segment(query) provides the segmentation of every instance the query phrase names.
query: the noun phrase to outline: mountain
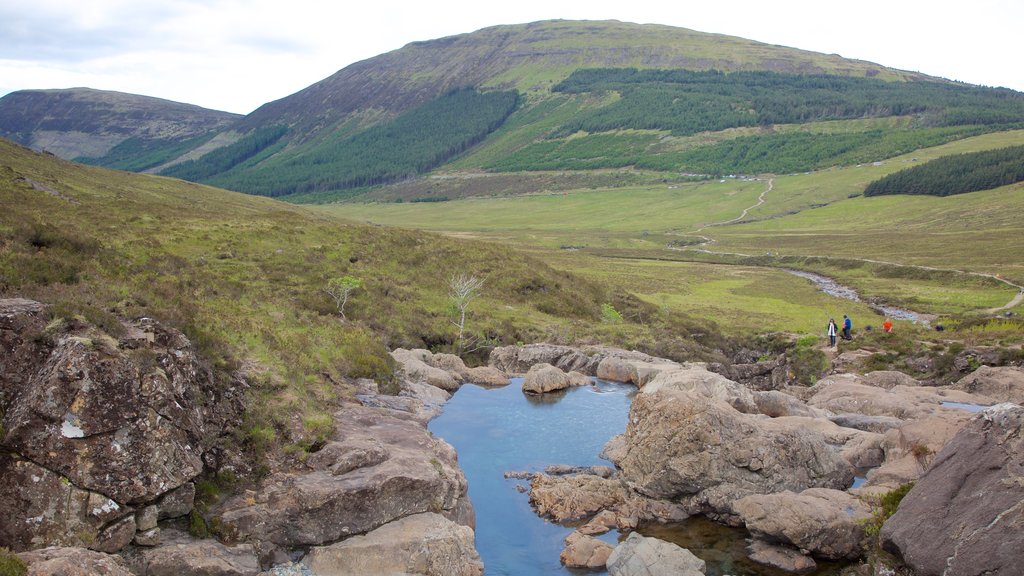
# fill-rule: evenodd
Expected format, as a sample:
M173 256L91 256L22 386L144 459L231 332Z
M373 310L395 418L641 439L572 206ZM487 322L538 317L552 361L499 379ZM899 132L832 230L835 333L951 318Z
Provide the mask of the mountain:
M0 99L0 135L35 149L48 151L63 158L84 160L112 167L141 171L161 163L154 153L165 149L164 157L173 157L198 146L201 141L223 131L240 119L239 115L151 97L85 88L53 90L25 90L11 93Z
M1024 126L1024 94L1009 90L976 87L861 61L679 28L608 21L547 21L487 28L472 33L421 42L359 62L295 94L266 104L232 125L210 130L190 141L161 139L151 146L133 138L91 162L119 168L148 171L243 192L317 202L349 198L418 200L634 183L729 174L784 173L869 162L987 132ZM426 180L422 176L433 173L444 178Z

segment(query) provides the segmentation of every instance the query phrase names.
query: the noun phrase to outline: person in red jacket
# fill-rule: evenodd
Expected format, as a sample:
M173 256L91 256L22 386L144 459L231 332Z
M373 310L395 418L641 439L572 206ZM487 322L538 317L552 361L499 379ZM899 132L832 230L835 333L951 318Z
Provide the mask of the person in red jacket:
M891 333L893 327L893 323L890 318L886 318L882 326L885 333Z

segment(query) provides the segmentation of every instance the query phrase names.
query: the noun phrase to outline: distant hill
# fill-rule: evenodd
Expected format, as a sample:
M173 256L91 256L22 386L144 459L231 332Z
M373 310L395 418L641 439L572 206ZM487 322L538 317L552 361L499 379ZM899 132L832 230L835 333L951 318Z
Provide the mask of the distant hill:
M574 186L605 185L608 170L623 171L619 183L750 173L784 173L874 161L977 134L1020 127L1024 121L1024 94L1009 90L976 87L861 61L679 28L608 21L547 21L487 28L472 33L421 42L359 62L295 94L264 105L238 122L185 139L159 141L130 138L90 162L124 169L154 172L243 192L317 202L354 198L433 200L470 194L530 192L528 182L550 182L552 178L531 176L540 173L572 174L554 178ZM513 187L491 177L484 186L466 186L465 174L520 174ZM422 181L432 171L456 176L448 180ZM381 184L402 185L402 192L381 192Z
M11 93L0 99L0 135L37 150L45 150L66 159L79 159L107 166L138 171L153 167L169 157L175 157L223 131L240 119L239 115L151 97L85 88L52 90L25 90ZM153 153L166 150L163 158L156 158ZM151 156L147 166L145 156Z

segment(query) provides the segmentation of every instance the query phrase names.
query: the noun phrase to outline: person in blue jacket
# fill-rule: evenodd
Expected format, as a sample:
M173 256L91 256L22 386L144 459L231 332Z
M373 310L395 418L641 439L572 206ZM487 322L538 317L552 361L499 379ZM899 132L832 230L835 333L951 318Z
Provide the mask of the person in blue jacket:
M842 337L846 340L851 340L852 338L851 334L852 326L852 321L848 316L844 314L843 334Z

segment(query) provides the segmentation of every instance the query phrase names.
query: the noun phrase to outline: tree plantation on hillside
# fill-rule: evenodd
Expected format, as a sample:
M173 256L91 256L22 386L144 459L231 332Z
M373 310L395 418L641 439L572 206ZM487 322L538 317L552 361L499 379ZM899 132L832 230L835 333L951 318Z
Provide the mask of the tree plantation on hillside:
M897 172L869 184L865 190L865 196L875 196L891 194L918 194L945 196L991 189L1024 181L1024 145L994 150L942 157L922 165Z

